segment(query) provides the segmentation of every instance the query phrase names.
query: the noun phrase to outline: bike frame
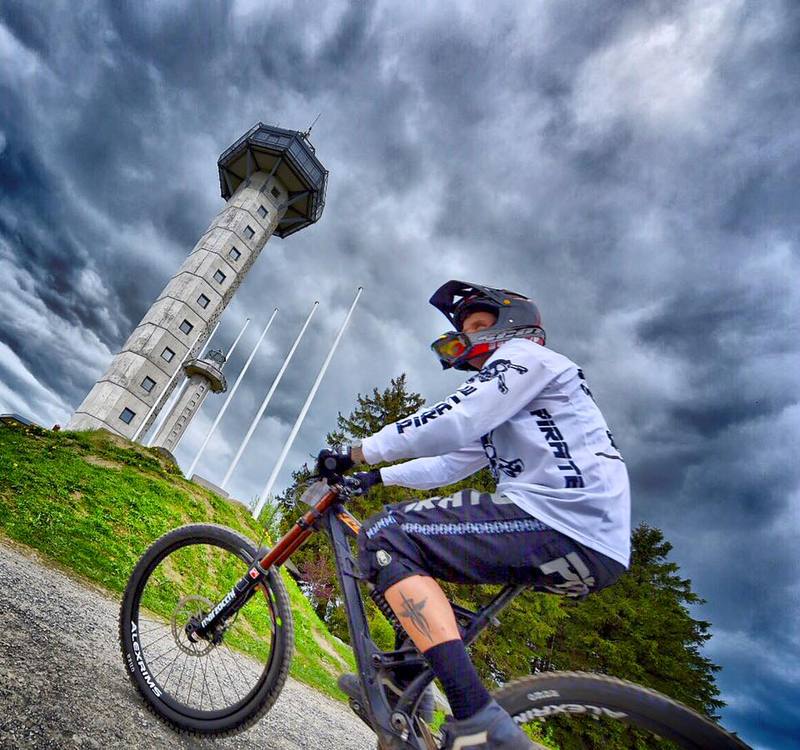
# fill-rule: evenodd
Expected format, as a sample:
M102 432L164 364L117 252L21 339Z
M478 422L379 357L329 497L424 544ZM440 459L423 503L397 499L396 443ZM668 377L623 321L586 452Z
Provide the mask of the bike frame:
M248 571L202 621L187 623L186 630L189 639L206 638L246 603L272 568L283 564L314 533L323 529L331 540L339 583L342 592L351 639L366 703L364 709L382 746L391 750L427 750L430 746L420 735L412 718L423 693L435 676L424 658L413 646L383 653L371 638L359 581L363 581L349 541L357 536L361 526L360 522L346 510L342 501L347 499L340 486L334 485L261 559L253 561ZM465 645L471 644L489 624L497 624L496 617L511 601L528 587L520 585L507 585L485 606L475 613L451 602ZM420 674L407 686L393 710L389 706L381 681L381 676L400 664L420 667Z

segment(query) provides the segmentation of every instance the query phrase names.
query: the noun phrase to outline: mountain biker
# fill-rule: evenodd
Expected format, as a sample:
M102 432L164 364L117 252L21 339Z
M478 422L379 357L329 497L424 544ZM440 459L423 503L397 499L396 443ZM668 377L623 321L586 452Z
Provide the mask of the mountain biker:
M456 482L489 465L498 486L495 494L466 490L454 495L392 505L366 521L359 535L359 563L365 576L385 598L443 686L454 716L444 726L446 748L514 750L534 747L506 712L489 696L466 652L452 609L435 579L461 583L523 583L537 590L578 597L612 584L629 565L630 509L628 478L624 462L580 369L566 357L545 347L545 334L536 304L518 293L453 280L440 287L429 301L456 327L431 344L443 367L475 372L450 396L386 427L344 453L320 452L318 466L322 474L342 473L356 465L414 459L392 466L356 474L361 493L378 483L428 490ZM343 675L339 685L354 698L361 690L354 675Z

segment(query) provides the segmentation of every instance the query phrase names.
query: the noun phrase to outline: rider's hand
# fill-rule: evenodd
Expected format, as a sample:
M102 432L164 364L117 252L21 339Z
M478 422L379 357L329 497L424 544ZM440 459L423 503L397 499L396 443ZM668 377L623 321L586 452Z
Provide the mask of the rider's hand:
M349 453L337 453L328 449L324 449L319 452L317 459L317 473L324 478L329 479L342 474L354 466L354 462Z
M363 496L375 485L383 482L379 469L366 472L359 472L348 477L344 480L345 485L353 496Z

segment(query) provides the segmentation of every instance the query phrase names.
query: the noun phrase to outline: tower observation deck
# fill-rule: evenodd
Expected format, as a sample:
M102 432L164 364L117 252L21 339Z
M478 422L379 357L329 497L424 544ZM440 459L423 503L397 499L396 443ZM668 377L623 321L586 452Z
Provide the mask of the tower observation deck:
M103 428L129 438L146 433L181 377L173 377L189 361L196 358L208 336L272 234L283 238L318 221L324 210L328 173L318 159L306 134L258 123L226 150L218 159L221 195L227 201L174 276L170 280L73 415L66 429L83 430Z

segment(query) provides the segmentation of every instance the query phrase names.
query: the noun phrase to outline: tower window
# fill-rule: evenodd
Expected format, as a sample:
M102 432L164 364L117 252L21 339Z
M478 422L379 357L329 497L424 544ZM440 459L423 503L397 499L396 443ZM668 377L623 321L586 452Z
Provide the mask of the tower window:
M141 383L141 386L145 392L150 393L153 389L156 383L153 379L148 376L146 376Z
M165 347L161 354L162 359L169 362L174 358L175 352L168 347Z
M126 407L124 408L119 417L125 424L130 424L133 419L136 415L132 410Z
M228 253L228 257L234 261L238 261L241 256L241 252L235 247L232 247Z
M179 327L182 332L188 335L192 331L194 327L188 320L184 319Z
M222 284L226 278L226 276L221 270L217 270L214 275L213 277L216 282L220 284Z
M274 198L279 198L281 194L279 190L274 186L271 189L271 193Z
M245 235L248 239L252 239L255 233L255 232L249 224L245 229Z
M197 303L200 307L205 308L210 304L210 300L205 294L201 294L197 299Z
M259 216L263 219L267 217L268 211L265 206L261 205L260 204L258 211Z

